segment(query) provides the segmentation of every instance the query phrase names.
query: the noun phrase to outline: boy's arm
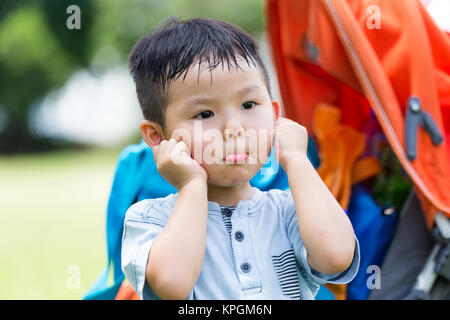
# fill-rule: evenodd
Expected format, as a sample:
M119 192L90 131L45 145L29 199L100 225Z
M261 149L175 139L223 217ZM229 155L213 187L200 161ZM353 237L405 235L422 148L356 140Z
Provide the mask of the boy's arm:
M162 140L159 145L152 148L159 173L180 192L179 193L171 215L165 227L155 239L150 250L146 270L146 280L153 292L163 299L183 299L187 298L195 284L199 275L203 261L206 239L207 211L207 172L191 156L191 152L185 142L172 138L168 140Z
M275 151L281 165L287 174L293 200L295 205L300 235L308 254L308 264L317 271L326 274L336 274L346 270L352 263L355 247L355 238L353 228L350 221L342 208L324 183L307 157L308 134L306 128L291 120L280 117L275 124Z
M207 186L204 181L197 179L190 182L180 189L179 194L171 215L165 227L155 239L150 251L146 271L146 282L155 294L164 299L185 299L194 287L200 272L203 261L206 239L207 211Z
M355 247L355 241L354 232L350 221L342 208L324 183L307 157L299 154L297 157L292 157L288 163L284 164L296 210L301 237L308 253L308 262L312 268L322 273L329 274L337 274L347 269L350 265L352 261Z

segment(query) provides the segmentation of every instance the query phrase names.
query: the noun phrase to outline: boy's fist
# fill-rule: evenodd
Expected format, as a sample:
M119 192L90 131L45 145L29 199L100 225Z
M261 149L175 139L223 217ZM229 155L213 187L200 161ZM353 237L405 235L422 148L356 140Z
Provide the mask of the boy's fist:
M158 146L153 147L153 152L157 168L161 176L163 177L179 191L187 184L194 179L200 179L206 183L207 179L207 174L204 168L190 156L191 153L187 144L183 141L178 142L174 137L169 140L162 140Z
M296 122L280 116L275 122L274 131L274 141L275 155L281 166L285 169L290 161L297 161L307 157L308 134L306 128Z

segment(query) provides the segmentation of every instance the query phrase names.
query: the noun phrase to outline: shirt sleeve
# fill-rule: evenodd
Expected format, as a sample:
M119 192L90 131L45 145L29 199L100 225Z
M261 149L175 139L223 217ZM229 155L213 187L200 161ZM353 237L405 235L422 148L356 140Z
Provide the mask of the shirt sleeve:
M345 284L350 282L356 275L359 269L360 255L359 243L355 235L355 248L352 263L346 270L337 274L327 274L321 273L313 269L309 264L307 259L308 253L301 239L295 205L292 196L290 189L286 189L282 194L284 204L283 208L285 217L285 221L287 233L300 267L300 272L307 282L309 287L311 288L315 295L320 285L327 283L340 284Z
M155 199L139 201L133 205L127 210L124 222L124 229L122 239L122 269L126 277L141 299L160 299L151 290L145 281L146 269L149 253L155 238L163 229L168 219L164 212L164 207Z

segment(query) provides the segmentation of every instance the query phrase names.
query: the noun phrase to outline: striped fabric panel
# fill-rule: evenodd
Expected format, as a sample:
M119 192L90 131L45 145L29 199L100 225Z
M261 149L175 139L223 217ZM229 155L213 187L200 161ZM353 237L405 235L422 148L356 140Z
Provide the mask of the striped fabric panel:
M300 299L300 291L299 280L297 270L297 265L294 250L290 249L277 256L272 256L272 261L278 277L281 289L284 295L292 299Z
M231 236L231 231L232 227L231 220L231 216L229 216L225 215L224 210L226 207L234 212L235 206L221 206L220 208L222 215L223 220L226 227L230 236Z

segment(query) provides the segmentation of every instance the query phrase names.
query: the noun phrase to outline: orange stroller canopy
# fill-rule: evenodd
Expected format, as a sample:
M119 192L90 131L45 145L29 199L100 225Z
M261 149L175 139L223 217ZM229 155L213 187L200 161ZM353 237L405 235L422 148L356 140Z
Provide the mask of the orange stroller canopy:
M413 182L424 212L428 227L432 227L437 211L450 216L450 147L448 143L450 136L450 37L436 25L419 0L270 0L266 3L267 28L286 116L305 126L311 134L314 125L313 120L315 110L319 105L328 104L339 107L342 124L362 132L364 126L370 118L372 109L385 135L402 166Z

